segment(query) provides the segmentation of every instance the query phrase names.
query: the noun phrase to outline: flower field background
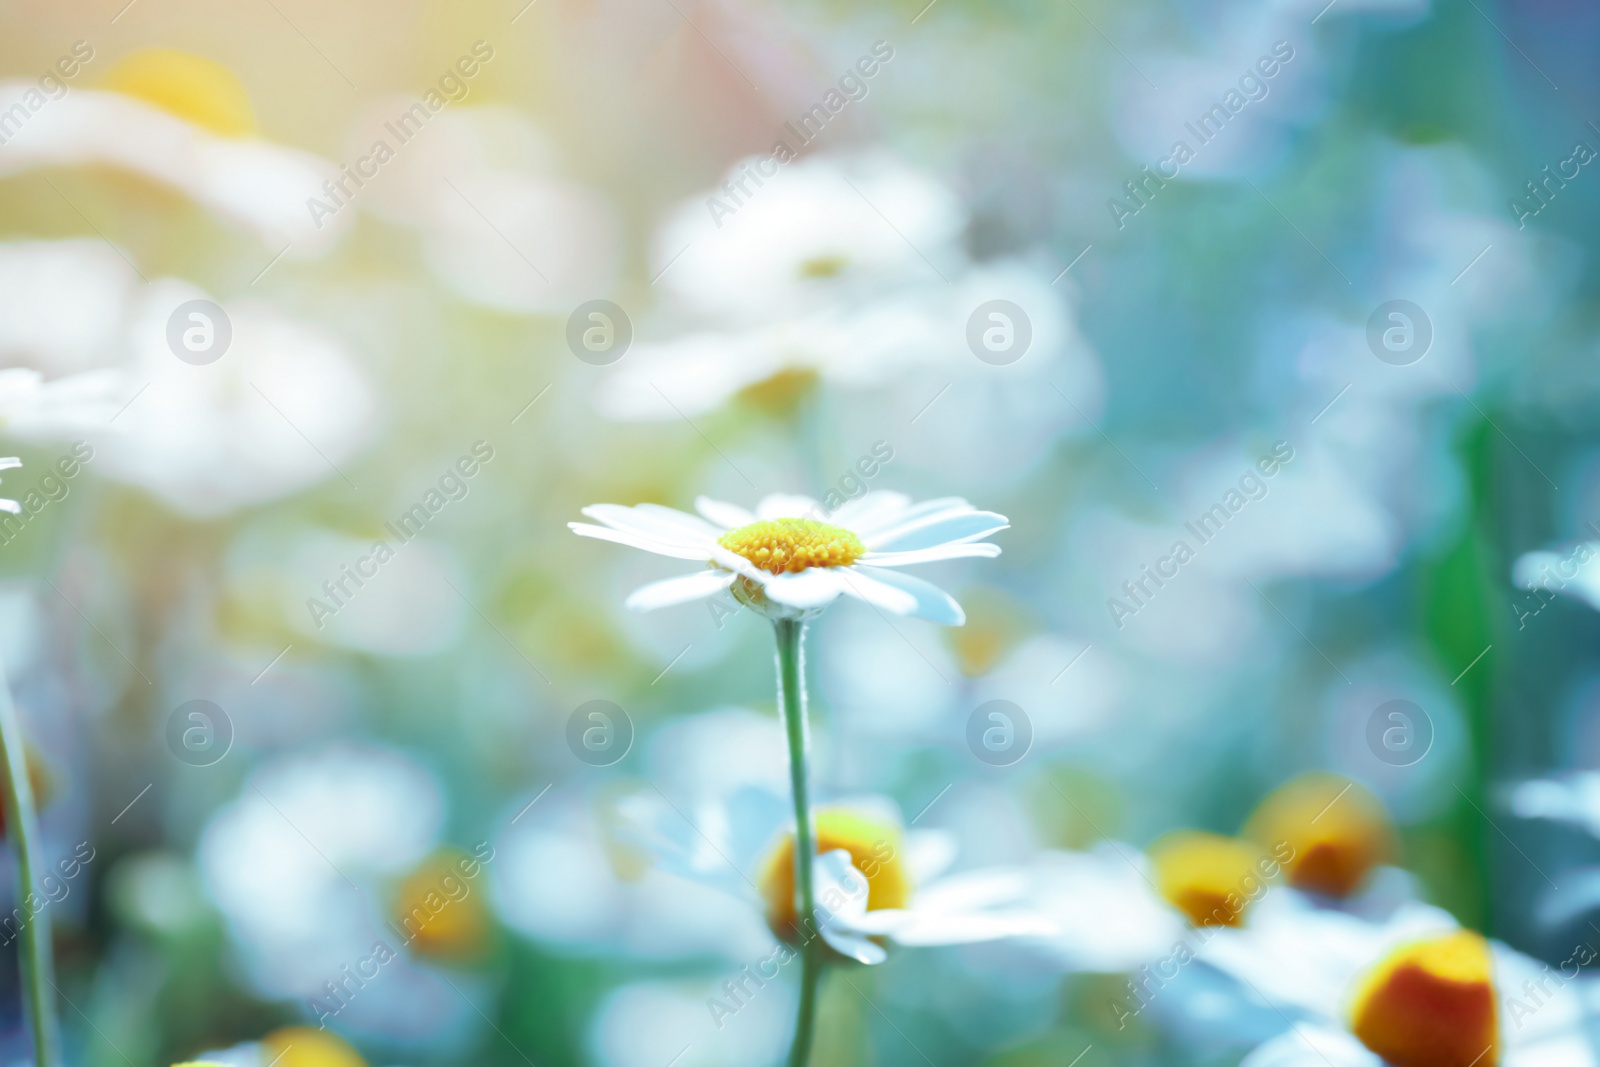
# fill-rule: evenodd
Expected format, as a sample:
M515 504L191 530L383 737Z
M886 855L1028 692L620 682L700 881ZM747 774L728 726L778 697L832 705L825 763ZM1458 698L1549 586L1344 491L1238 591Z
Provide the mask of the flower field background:
M1600 1064L1600 685L1600 374L1595 369L1600 15L1561 0L1285 0L831 3L820 0L477 0L448 4L21 0L0 36L0 437L0 497L0 651L23 741L11 768L38 805L36 862L19 878L12 802L0 888L0 1063L33 1063L41 999L59 1019L63 1065L748 1067L787 1062L814 1011L813 1064L835 1066ZM796 864L793 753L805 737L815 866ZM55 976L32 981L24 949L43 933Z

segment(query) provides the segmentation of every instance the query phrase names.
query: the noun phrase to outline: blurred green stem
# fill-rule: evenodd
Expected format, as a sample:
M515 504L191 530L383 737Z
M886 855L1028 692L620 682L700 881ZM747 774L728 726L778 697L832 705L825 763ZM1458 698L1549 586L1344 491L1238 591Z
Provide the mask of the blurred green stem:
M15 850L17 861L17 898L23 910L35 884L34 870L39 848L37 820L20 728L7 679L0 664L0 750L3 754L4 805L7 834ZM28 920L21 930L20 963L32 1034L35 1067L56 1067L58 1035L54 1012L52 946L48 913L41 912Z
M804 625L800 620L775 620L779 682L779 700L786 730L796 827L794 871L797 894L796 925L802 960L801 991L794 1038L788 1067L806 1067L813 1040L819 979L822 965L822 945L816 929L814 874L815 837L809 802L808 779L808 739L803 672L803 647Z

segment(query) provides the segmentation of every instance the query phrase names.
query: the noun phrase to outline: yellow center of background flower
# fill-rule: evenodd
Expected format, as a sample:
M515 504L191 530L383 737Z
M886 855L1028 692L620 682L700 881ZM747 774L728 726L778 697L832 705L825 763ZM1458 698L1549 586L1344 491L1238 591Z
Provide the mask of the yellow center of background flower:
M1162 896L1197 926L1238 926L1252 897L1259 896L1265 880L1261 872L1265 854L1251 842L1200 831L1174 831L1151 845L1149 855L1155 870L1157 886Z
M142 100L209 131L225 136L243 136L255 130L253 110L243 86L228 68L203 57L171 49L146 49L126 55L112 67L103 80L103 88Z
M1396 1067L1493 1067L1499 1060L1496 996L1492 979L1492 959L1486 939L1472 931L1459 931L1395 950L1368 973L1358 986L1351 1014L1351 1029L1366 1047Z
M782 518L773 520L763 520L728 532L718 540L719 545L747 560L757 567L775 574L799 572L814 567L832 567L849 566L866 551L858 537L850 531L813 520L801 518Z
M892 823L883 822L857 812L841 809L819 809L815 814L818 854L843 849L849 852L853 865L868 881L867 910L904 908L909 901L912 887L909 872L903 860L900 829ZM786 835L769 858L758 882L767 905L767 918L774 935L792 941L796 922L794 877L795 855L793 835ZM818 907L825 905L819 896Z
M1277 849L1281 842L1293 849L1293 857L1285 865L1290 885L1335 897L1349 896L1361 887L1374 867L1393 858L1398 850L1396 835L1380 800L1363 787L1337 775L1314 771L1291 780L1264 799L1247 824L1245 834L1267 849Z

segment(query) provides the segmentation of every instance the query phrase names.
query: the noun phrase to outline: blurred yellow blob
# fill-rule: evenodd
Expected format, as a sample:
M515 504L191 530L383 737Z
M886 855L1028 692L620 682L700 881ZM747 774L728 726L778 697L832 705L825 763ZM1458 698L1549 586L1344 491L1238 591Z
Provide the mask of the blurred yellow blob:
M1264 847L1276 850L1285 843L1293 851L1285 866L1291 885L1336 897L1347 896L1359 888L1372 868L1393 858L1397 851L1396 835L1381 802L1365 788L1335 774L1313 772L1294 778L1266 797L1249 820L1244 833Z
M1265 890L1266 879L1278 869L1253 842L1200 831L1182 830L1167 834L1150 846L1149 855L1155 868L1157 888L1163 897L1198 926L1239 926L1247 906Z
M909 902L911 891L910 877L902 856L901 832L898 826L851 810L834 808L815 811L818 855L840 849L848 850L854 866L868 879L868 910L902 908ZM787 834L765 863L759 882L767 907L767 920L775 935L786 940L793 940L796 921L794 902L794 837Z
M1483 937L1472 931L1462 931L1403 947L1390 954L1360 981L1352 1009L1351 1030L1369 1049L1396 1067L1494 1067L1499 1058L1496 995L1492 979L1490 948Z
M367 1067L366 1063L352 1047L329 1032L308 1027L287 1027L272 1032L261 1040L265 1060L277 1067Z
M747 386L738 393L740 399L770 414L777 416L792 414L798 407L801 401L819 385L821 379L819 373L813 369L805 367L789 367L778 371L767 378Z
M211 60L185 52L167 49L147 49L131 53L118 61L108 72L102 84L103 88L142 100L212 132L225 136L244 136L256 130L253 111L243 86L227 68Z
M491 921L482 884L484 877L481 865L464 853L453 849L441 849L425 859L402 882L395 899L394 926L407 938L409 951L428 958L458 961L472 959L482 954L489 942ZM467 877L468 870L477 870L476 877Z

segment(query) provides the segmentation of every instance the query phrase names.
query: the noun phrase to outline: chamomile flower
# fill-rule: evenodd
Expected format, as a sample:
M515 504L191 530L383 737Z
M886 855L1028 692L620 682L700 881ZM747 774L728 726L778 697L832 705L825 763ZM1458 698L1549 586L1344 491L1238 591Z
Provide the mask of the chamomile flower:
M893 802L871 796L824 806L815 811L816 855L812 858L818 905L816 932L835 953L871 966L887 959L885 941L908 947L964 944L1018 937L1046 938L1058 933L1057 926L1031 904L1032 873L1024 868L998 867L946 874L958 851L952 837L940 831L903 829ZM792 822L786 826L780 797L763 804L749 789L740 794L741 832L737 838L725 836L732 814L703 806L696 827L686 828L678 811L643 795L625 806L623 813L659 865L682 876L712 883L760 911L773 935L792 945L810 939L794 905L795 852ZM752 853L749 821L754 811L768 814L764 843ZM709 862L703 848L708 834L717 839L717 863ZM748 879L728 866L732 863L752 872Z
M1598 1062L1585 1033L1584 1018L1596 992L1593 980L1579 977L1576 966L1560 971L1455 925L1446 914L1416 903L1400 908L1385 922L1363 922L1347 914L1309 907L1304 897L1287 890L1252 931L1238 932L1237 941L1207 947L1226 950L1211 957L1245 982L1245 997L1268 1000L1273 1009L1263 1017L1294 1020L1243 1060L1243 1067L1486 1067L1591 1067Z
M325 251L349 221L343 214L320 225L305 209L308 197L322 196L324 182L339 177L334 165L312 154L259 137L247 92L230 69L202 57L167 49L151 49L126 55L107 73L102 89L74 88L51 99L43 98L32 80L0 80L0 110L27 115L0 155L0 176L49 167L109 166L173 187L216 214L256 233L268 247L292 246L296 255Z
M801 496L774 493L760 502L755 511L702 497L695 502L700 517L656 504L589 506L582 513L602 524L568 523L574 533L706 564L706 570L645 585L628 597L627 607L642 611L711 597L728 590L742 603L774 618L808 618L845 593L898 615L914 615L947 625L963 625L966 616L954 599L931 583L898 572L902 566L968 557L997 557L1001 548L982 539L1010 526L1005 516L978 510L961 498L941 498L916 504L900 493L876 490L827 513L817 501Z

